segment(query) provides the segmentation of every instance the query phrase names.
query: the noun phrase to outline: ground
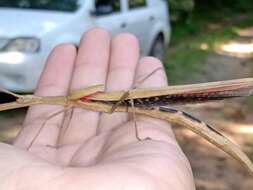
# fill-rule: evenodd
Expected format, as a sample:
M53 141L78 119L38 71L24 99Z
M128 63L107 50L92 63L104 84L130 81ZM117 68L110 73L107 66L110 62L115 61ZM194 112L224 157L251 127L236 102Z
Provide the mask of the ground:
M179 126L174 127L177 138L183 150L189 159L192 167L197 187L198 190L248 190L253 189L253 185L252 176L249 175L245 169L241 167L239 163L209 143L199 136L186 129ZM228 101L225 103L210 104L205 106L199 106L195 108L185 109L186 110L216 128L241 147L253 161L253 151L252 147L253 143L253 121L252 117L253 111L248 109L246 105L246 101L237 100L235 101Z
M252 177L237 162L221 151L197 135L188 130L178 126L174 126L175 132L178 140L183 150L189 159L193 170L197 190L248 190L253 189L253 182ZM219 44L204 60L202 71L198 74L194 74L193 78L187 81L212 81L248 77L253 77L253 27L244 27L238 31L238 36L231 41ZM252 96L251 98L231 100L203 105L199 105L194 107L184 109L216 128L241 147L253 161L253 100ZM199 48L206 49L205 44Z
M189 159L193 170L197 190L248 190L253 189L253 179L241 165L226 154L209 143L199 136L180 126L173 126L178 140L183 150ZM192 107L185 107L184 109L206 122L214 126L228 137L235 142L246 152L249 157L253 160L253 103L252 98L247 98L243 99L231 100L225 102L209 103L205 105L199 105ZM253 48L253 27L249 27L241 30L241 36L226 44L221 44L210 54L204 60L204 65L200 74L195 74L191 81L211 81L236 78L248 77L253 76L253 62L252 58ZM21 126L25 115L26 109L3 112L0 115L0 141L6 142L10 143L17 134ZM208 48L208 44L202 44L200 48L204 49ZM168 51L176 51L174 47Z

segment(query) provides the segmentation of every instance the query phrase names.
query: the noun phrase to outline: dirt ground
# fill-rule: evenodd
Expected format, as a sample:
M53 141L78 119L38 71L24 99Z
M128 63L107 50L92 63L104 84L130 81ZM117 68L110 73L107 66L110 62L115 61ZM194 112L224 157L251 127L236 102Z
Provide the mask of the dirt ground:
M253 189L253 181L251 176L238 163L226 154L215 147L197 135L188 130L176 125L174 128L178 140L183 150L190 161L193 171L197 188L197 190L249 190ZM225 103L210 104L205 106L199 106L195 108L184 109L186 110L209 124L210 124L220 131L226 136L241 147L253 161L253 118L252 120L253 111L248 109L247 106L241 106L246 104L247 101L237 100L235 101L228 101Z
M251 176L238 163L226 154L215 147L197 135L186 129L179 126L173 126L178 140L183 150L189 159L193 170L196 185L198 190L249 190L253 189L253 181ZM216 103L209 103L205 105L196 105L198 106L183 108L202 120L214 126L241 147L253 161L253 100L248 98L249 99L239 99ZM220 52L215 55L210 56L206 61L209 63L207 69L208 71L205 76L211 81L218 80L253 76L253 65L252 54L243 56L242 54L234 53ZM14 110L0 113L0 141L9 143L17 134L20 128L25 115L26 109L22 109L20 110ZM248 39L247 43L253 43L253 28L249 28L248 31L244 31L247 35L247 37L251 35ZM238 41L242 42L239 38Z
M253 189L253 182L252 177L237 162L221 151L197 135L188 130L178 126L174 126L175 132L178 140L183 150L187 156L191 164L195 179L197 190L249 190ZM251 98L231 100L203 105L199 105L194 107L183 109L186 110L207 123L212 125L241 147L253 161L253 98ZM217 49L217 53L212 55L206 60L207 66L205 69L206 72L201 74L194 79L207 81L223 80L247 77L253 77L253 26L240 31L240 38L223 46L221 49Z

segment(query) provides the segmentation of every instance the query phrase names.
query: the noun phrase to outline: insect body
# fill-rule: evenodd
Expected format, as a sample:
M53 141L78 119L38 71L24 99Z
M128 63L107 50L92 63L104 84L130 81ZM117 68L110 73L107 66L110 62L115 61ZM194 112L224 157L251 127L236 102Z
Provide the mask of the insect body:
M131 105L130 100L133 100L136 107L147 107L160 106L180 104L199 103L214 100L220 100L239 97L248 96L253 95L253 79L250 78L246 79L239 79L235 80L214 82L198 84L189 85L185 85L171 86L163 88L157 89L138 89L130 91L128 96L122 101L120 105L125 106ZM97 93L88 98L93 101L102 102L112 104L114 104L119 101L125 92L110 92L106 93Z
M121 112L128 112L145 115L151 117L165 120L169 122L184 126L201 136L233 157L246 167L253 176L253 165L247 155L240 150L240 148L215 129L211 126L188 114L188 113L163 106L179 104L202 102L213 100L220 100L229 98L249 96L253 94L253 78L242 79L189 85L172 86L156 89L137 89L126 92L122 91L110 92L103 92L103 85L98 85L79 90L72 91L69 96L47 97L40 97L33 95L19 95L3 90L3 91L12 95L18 99L15 102L7 103L0 105L0 111L38 104L51 104L62 105L68 107L76 107L101 112L111 113L112 111ZM132 101L135 107L133 108L131 103Z

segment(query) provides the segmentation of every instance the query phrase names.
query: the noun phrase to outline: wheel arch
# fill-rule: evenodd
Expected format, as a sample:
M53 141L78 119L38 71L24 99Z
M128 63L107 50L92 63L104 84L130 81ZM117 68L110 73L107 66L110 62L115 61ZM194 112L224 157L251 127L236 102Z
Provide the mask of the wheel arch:
M153 31L151 32L151 36L150 40L151 39L149 43L148 50L146 53L148 55L150 55L154 42L158 39L156 38L162 37L164 41L166 47L168 45L170 37L170 30L171 29L160 26L157 26L152 29Z

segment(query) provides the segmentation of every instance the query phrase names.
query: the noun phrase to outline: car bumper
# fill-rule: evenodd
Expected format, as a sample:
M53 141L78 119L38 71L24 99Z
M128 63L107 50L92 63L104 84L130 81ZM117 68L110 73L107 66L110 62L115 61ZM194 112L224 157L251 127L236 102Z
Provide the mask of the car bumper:
M0 54L0 87L4 88L11 91L18 92L31 92L35 90L40 75L44 65L45 59L46 56L39 53L29 54L17 52L3 52L1 53Z

